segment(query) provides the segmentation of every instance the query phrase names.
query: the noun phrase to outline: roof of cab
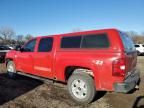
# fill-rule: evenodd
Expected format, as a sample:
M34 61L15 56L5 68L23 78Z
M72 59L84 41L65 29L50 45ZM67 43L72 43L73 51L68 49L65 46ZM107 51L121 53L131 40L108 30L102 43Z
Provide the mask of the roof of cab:
M43 36L38 36L33 38L36 38L46 37L59 36L66 36L79 35L86 34L95 33L93 32L101 33L111 31L120 31L118 29L112 28L108 28L110 29L106 29L92 30L85 31L73 32L60 34L49 35Z

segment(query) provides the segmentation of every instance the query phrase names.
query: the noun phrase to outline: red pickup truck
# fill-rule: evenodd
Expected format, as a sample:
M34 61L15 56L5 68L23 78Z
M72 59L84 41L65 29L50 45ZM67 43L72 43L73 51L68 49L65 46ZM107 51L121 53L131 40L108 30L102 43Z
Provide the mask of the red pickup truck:
M6 63L8 75L11 77L15 76L17 72L25 72L23 73L34 75L64 82L66 82L70 96L77 102L82 103L89 103L93 100L96 95L97 91L111 91L127 93L128 92L136 87L139 80L140 80L140 76L139 72L136 67L137 61L137 52L132 41L125 33L120 31L116 29L104 29L102 30L98 30L78 32L65 34L54 35L46 36L42 36L34 38L29 41L22 47L12 51L8 52L6 56Z

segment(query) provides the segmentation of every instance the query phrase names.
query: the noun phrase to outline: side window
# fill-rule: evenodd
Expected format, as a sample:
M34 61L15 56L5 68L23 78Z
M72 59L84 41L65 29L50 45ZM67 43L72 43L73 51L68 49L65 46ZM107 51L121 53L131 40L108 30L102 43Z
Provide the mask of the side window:
M46 38L42 38L40 41L38 48L38 52L48 52L52 50L53 42L53 38L52 37L48 37Z
M108 38L106 34L95 34L93 35L87 35L83 37L82 46L80 47L85 48L108 48L109 46L109 42Z
M25 44L23 48L24 52L34 52L34 50L36 43L36 39L34 39L30 41L26 44Z
M81 40L82 37L80 36L75 36L71 37L63 37L61 40L61 48L80 48Z
M135 45L135 47L141 47L139 45Z

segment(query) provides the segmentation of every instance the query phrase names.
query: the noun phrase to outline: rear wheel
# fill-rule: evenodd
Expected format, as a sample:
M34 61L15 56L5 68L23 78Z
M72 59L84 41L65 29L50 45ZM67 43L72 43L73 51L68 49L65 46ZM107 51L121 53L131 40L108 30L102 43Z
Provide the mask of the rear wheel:
M15 78L16 76L16 70L15 65L13 61L9 61L7 64L7 72L9 77L11 78Z
M91 102L94 98L96 94L95 86L94 83L93 78L89 75L85 73L78 73L74 74L69 78L68 83L68 90L70 95L74 100L75 101L80 104L87 104Z

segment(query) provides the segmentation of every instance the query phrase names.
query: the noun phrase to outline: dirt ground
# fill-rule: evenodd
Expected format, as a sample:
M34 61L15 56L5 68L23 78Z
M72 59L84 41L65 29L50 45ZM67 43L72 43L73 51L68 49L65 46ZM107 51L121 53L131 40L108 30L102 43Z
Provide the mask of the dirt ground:
M106 92L101 92L95 100L94 102L88 105L78 105L70 99L65 86L62 84L58 83L54 83L54 84L50 81L43 81L23 76L19 75L16 79L9 79L7 76L4 65L0 63L0 108L88 108L137 108L144 108L144 67L143 69L144 63L144 56L140 56L142 57L138 57L138 65L137 65L141 72L141 78L140 89L132 93L126 94L110 92L104 93Z

